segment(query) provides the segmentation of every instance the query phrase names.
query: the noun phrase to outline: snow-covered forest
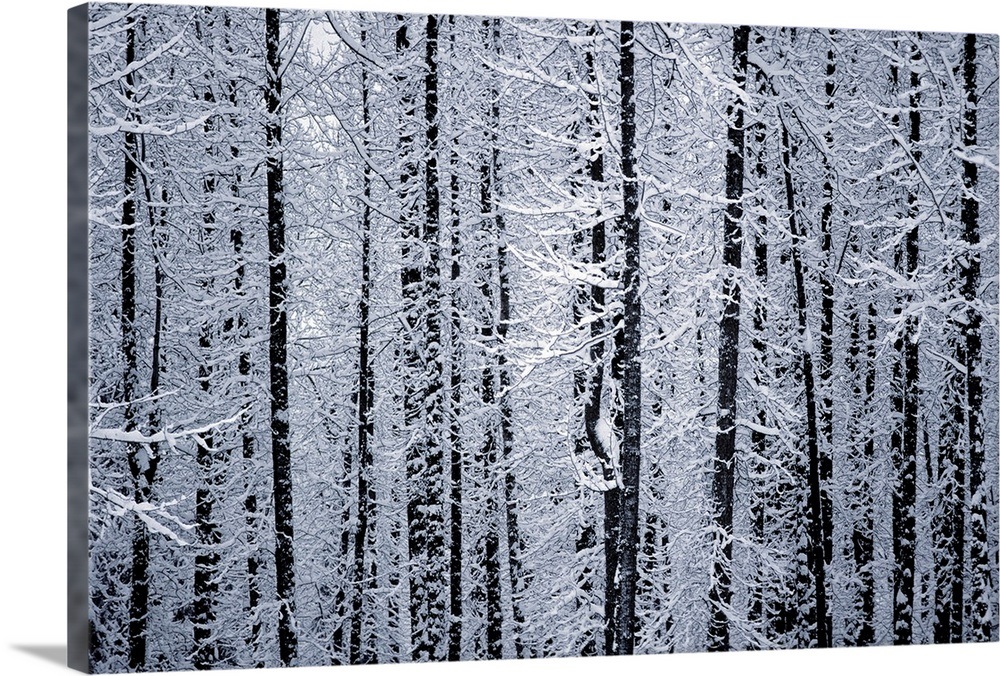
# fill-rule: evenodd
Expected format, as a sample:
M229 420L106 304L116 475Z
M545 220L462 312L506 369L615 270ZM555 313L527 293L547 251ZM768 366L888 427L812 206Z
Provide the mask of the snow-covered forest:
M89 9L90 465L90 663L101 672L983 641L998 640L998 40L990 35L108 4Z

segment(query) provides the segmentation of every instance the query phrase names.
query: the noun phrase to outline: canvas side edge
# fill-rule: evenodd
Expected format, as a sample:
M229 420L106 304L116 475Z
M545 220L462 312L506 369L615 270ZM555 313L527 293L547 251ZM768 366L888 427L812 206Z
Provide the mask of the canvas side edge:
M67 451L67 665L73 669L89 673L88 550L88 450L87 446L88 328L88 219L87 196L88 6L84 4L69 9L67 13L67 242L67 426L68 430Z

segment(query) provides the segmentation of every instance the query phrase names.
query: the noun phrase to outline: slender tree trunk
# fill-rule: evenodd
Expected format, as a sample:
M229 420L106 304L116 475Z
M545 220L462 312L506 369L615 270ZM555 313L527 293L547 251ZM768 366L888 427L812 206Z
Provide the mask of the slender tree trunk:
M770 388L768 345L765 336L768 324L767 316L768 286L768 221L767 208L762 197L758 197L759 212L754 240L753 270L757 289L752 318L753 329L752 346L756 360L754 383L758 389L759 402L755 414L755 422L763 429L768 423L766 400L762 395L764 388ZM768 507L774 485L763 482L766 466L762 460L769 457L768 436L755 428L751 433L751 447L756 460L753 464L756 476L761 477L752 488L751 507L754 538L760 546L766 547L773 528ZM758 565L755 582L749 591L751 597L747 620L761 625L762 632L766 637L771 634L770 608L776 599L769 598L769 589L762 565ZM766 149L767 127L762 120L754 123L753 144L755 158L753 173L757 191L762 191L767 181ZM758 68L755 75L757 95L763 97L767 95L767 80L764 71ZM754 42L760 46L765 39L759 34Z
M167 239L167 190L162 187L160 196L162 207L157 210L149 207L149 218L151 226L151 239L153 250L154 274L154 309L152 342L151 349L150 393L154 398L161 395L161 375L163 368L162 350L164 321L163 300L165 277L160 255L166 249ZM159 443L150 443L149 448L149 463L144 475L145 496L136 495L137 503L142 496L147 503L152 500L151 490L161 456ZM155 433L162 427L162 419L159 402L153 402L150 407L148 424L151 432ZM145 538L146 542L146 554L148 558L148 533ZM147 195L147 205L151 202Z
M875 644L875 584L873 567L874 559L874 517L872 501L873 497L870 483L865 483L866 502L863 513L854 529L853 538L855 554L855 566L861 582L862 611L860 628L857 640L859 646ZM877 352L877 309L871 301L868 306L866 352L865 391L865 404L869 421L875 397ZM864 441L864 467L871 467L875 461L875 445L874 432L869 426L866 430L866 437Z
M404 343L404 417L405 429L408 436L406 454L408 491L419 491L423 488L417 484L423 454L421 434L423 364L421 358L418 332L422 329L420 305L423 281L423 270L418 257L422 247L420 240L421 232L417 211L417 189L418 169L416 161L414 131L416 116L415 99L408 85L410 80L401 67L395 76L396 87L401 91L402 117L399 134L400 179L399 184L401 252L401 288L407 337ZM407 538L408 556L411 562L424 547L422 532L412 526L417 513L411 514L410 504L416 509L417 503L408 503L407 510ZM395 46L398 60L402 62L410 49L410 41L407 30L407 18L403 15L396 15L398 25L395 35ZM421 592L416 580L425 573L421 566L412 563L409 575L411 625L413 615L421 611L413 606L419 602ZM417 644L411 645L411 658L416 659ZM416 627L411 627L411 643ZM394 531L393 542L399 535Z
M918 404L919 394L917 328L915 318L909 317L904 320L901 338L897 341L900 352L899 392L896 403L897 412L902 411L900 443L894 447L893 465L896 471L895 488L893 495L893 546L894 556L893 593L894 644L910 644L913 639L914 582L916 537L915 530L916 492L916 464L918 437ZM902 254L904 267L901 273L914 282L917 270L919 247L917 219L919 212L916 189L913 185L908 196L908 228L905 234ZM910 131L909 136L910 150L916 163L920 161L920 114L919 73L915 67L922 58L915 47L911 55L909 110ZM904 293L904 301L909 304L913 292ZM914 180L918 168L913 165Z
M195 557L194 586L193 666L200 670L212 668L219 659L216 631L216 610L220 556L217 548L223 539L215 512L222 469L219 462L215 436L212 432L205 433L197 447L196 458L200 476L200 483L196 491L196 531L199 548ZM206 317L202 322L199 332L200 362L198 366L198 380L208 410L213 410L207 404L212 396L213 362L213 321ZM205 202L202 215L203 227L200 236L202 252L207 258L214 245L213 241L216 227L215 203L218 178L213 170L208 170L201 181ZM196 30L208 48L213 48L207 34L214 27L210 9L206 9L207 23L203 36L200 20L196 20ZM210 71L203 96L204 101L209 108L216 102ZM206 298L213 297L215 281L206 273L201 290ZM206 138L211 139L217 128L217 121L213 115L202 125ZM207 157L216 157L215 149L210 141L206 151Z
M450 270L451 292L450 341L452 362L450 380L450 417L449 438L451 453L451 488L450 505L451 527L450 558L450 596L449 661L461 660L461 651L463 600L462 570L463 516L463 493L464 455L462 443L462 432L460 420L463 352L461 344L462 321L458 293L461 273L460 264L460 227L458 161L458 135L452 138L451 164L452 170L449 187L451 208L451 265ZM449 24L454 27L454 16L449 16Z
M588 388L591 378L592 364L584 362L573 371L572 411L570 424L575 462L582 466L587 462L587 456L590 448L586 434L585 415L589 395ZM577 531L575 546L578 561L587 561L591 550L596 546L596 529L588 510L590 493L587 488L582 488L579 500ZM574 608L584 619L586 626L590 625L593 590L593 568L585 563L577 576L578 594ZM572 319L574 327L581 327L591 304L590 284L578 282L573 293ZM584 263L590 262L585 233L583 229L574 231L571 242L573 258ZM588 631L582 638L581 656L598 655L597 638ZM580 194L574 189L572 195L577 198Z
M341 665L350 662L350 633L352 616L353 600L356 595L356 590L353 585L354 578L352 537L356 530L355 515L352 511L351 493L355 470L355 456L349 446L345 442L342 456L343 470L339 483L339 492L341 509L339 547L336 551L340 579L333 602L334 614L332 620L334 624L331 640L332 664ZM337 431L329 420L324 425L326 433L326 440L330 447L335 447L339 443ZM331 419L335 412L331 407L329 414Z
M149 174L150 161L146 153L146 144L144 136L141 140L140 160L150 233L154 271L153 293L154 297L153 327L151 341L150 395L155 398L160 396L161 373L163 369L161 350L163 330L163 296L165 276L160 257L167 244L167 188L160 188L160 208L154 208L152 180ZM137 465L143 481L137 484L135 498L137 503L147 502L151 500L152 485L155 478L160 458L160 443L149 443L147 458L147 467L143 469ZM144 523L139 541L133 540L133 559L145 560L148 572L149 550L149 537ZM151 434L155 434L163 426L159 400L149 404L148 425ZM144 599L138 599L136 605L148 607L149 586L147 573L143 576L145 588L139 590ZM141 665L129 667L140 671L145 668L145 650L143 650ZM140 642L145 643L144 633ZM133 587L133 599L136 592Z
M808 468L807 472L808 494L807 507L808 527L807 563L814 587L815 619L813 638L816 647L830 647L826 587L826 574L822 518L821 477L817 416L812 348L808 324L804 271L800 249L804 236L798 225L794 187L790 162L792 154L787 126L782 125L782 158L791 242L791 249L796 295L796 303L806 403Z
M286 302L288 294L285 255L284 183L281 111L282 83L279 53L280 35L280 10L266 9L266 54L267 86L265 95L268 115L266 124L269 264L269 339L273 494L275 518L275 561L278 622L279 655L282 666L292 666L296 661L298 644L295 626L295 578L293 540L293 501L289 430Z
M423 373L417 406L420 429L409 428L417 441L412 441L407 453L407 471L410 494L407 509L409 534L410 580L410 606L413 661L447 659L448 631L449 562L445 542L444 502L446 491L443 451L440 436L443 431L443 373L441 349L440 251L439 234L440 207L437 158L438 148L438 91L437 64L438 18L429 14L426 23L425 46L424 111L426 154L424 178L424 198L425 216L422 243L426 256L420 292L423 303L422 311L418 310L420 351L414 355Z
M496 333L497 337L497 366L499 390L498 400L500 421L501 458L503 465L503 493L508 555L508 573L511 590L511 617L514 631L512 636L517 658L526 657L522 634L526 624L522 606L523 596L527 586L527 578L523 568L524 545L518 519L518 507L516 501L517 481L511 468L513 452L513 415L510 394L511 378L507 358L507 337L511 318L510 285L507 254L505 222L498 205L501 188L499 177L500 170L498 132L500 125L500 91L493 85L490 95L491 142L490 146L492 183L491 209L497 235L498 312ZM493 50L499 56L501 47L500 20L494 17L491 21Z
M936 581L935 590L933 635L935 643L962 642L964 543L965 478L964 465L966 422L966 377L950 364L945 364L943 378L944 407L939 434L937 470L932 482L935 490L932 529L932 548ZM964 340L957 322L948 322L949 344L956 364L963 365L966 361ZM954 598L956 585L959 589L957 607Z
M832 453L834 445L833 430L833 384L834 278L834 255L832 243L832 226L834 207L834 185L835 179L828 155L823 156L825 175L823 187L823 202L821 210L821 252L823 261L821 265L820 282L822 299L821 306L819 382L821 397L819 413L822 442L819 447L819 465L821 492L821 521L824 567L829 570L833 561L833 504L831 496L833 473ZM833 153L833 120L836 69L833 48L827 50L825 91L828 125L824 138L827 152ZM832 646L832 618L829 614L822 624L828 635L819 643L826 646ZM834 38L835 32L830 31L830 38ZM829 596L829 590L825 590L824 596Z
M482 539L476 549L481 552L486 605L485 610L485 645L487 659L501 659L503 644L503 613L501 591L499 520L496 495L498 488L496 478L499 474L499 446L502 442L496 402L497 376L497 304L494 298L494 285L495 269L491 262L495 254L494 241L499 237L495 190L495 150L497 141L495 130L499 121L493 117L498 110L495 90L490 88L486 114L490 127L485 131L483 159L480 168L480 209L485 235L485 249L480 255L484 262L480 280L480 290L483 300L483 321L479 332L484 347L481 389L481 401L485 413L483 446L479 454L478 464L482 479L483 495ZM493 40L492 19L482 19L482 36L488 49Z
M461 409L462 368L464 353L461 341L462 323L459 296L461 269L460 263L461 251L460 230L461 226L459 174L459 133L452 132L449 164L451 171L449 180L451 245L450 256L450 331L449 342L451 350L449 429L450 464L450 558L449 563L450 593L449 604L450 620L448 646L448 661L457 661L461 659L463 600L462 568L463 562L463 479L465 459L462 442ZM454 66L457 61L455 50L455 15L448 15L450 58Z
M258 549L259 522L255 476L255 418L249 411L240 416L241 446L244 470L244 517L247 554L246 568L247 578L247 614L249 629L246 641L250 666L263 669L264 664L258 653L261 631L260 607L262 598L259 577L260 559ZM235 313L235 338L240 347L238 362L239 382L246 406L252 407L254 397L249 393L252 361L249 346L251 340L248 327L247 308L243 307ZM232 290L242 303L246 303L246 259L243 253L245 234L242 228L242 209L237 205L234 209L235 220L229 234L236 265ZM230 144L230 155L235 169L230 188L231 194L238 205L241 198L240 147L235 139ZM228 88L228 97L231 109L238 110L237 82L231 79ZM235 135L240 127L234 112L230 117L230 131ZM230 16L227 11L224 18L227 37L230 27ZM227 332L233 331L233 319L228 319L226 327ZM227 38L228 54L233 55L236 51Z
M358 438L358 473L356 527L353 551L351 619L350 624L350 663L355 664L370 662L373 656L370 645L362 645L362 633L368 598L372 584L366 553L372 543L369 534L374 528L374 508L376 496L371 476L372 460L371 440L374 432L374 422L372 417L374 380L369 358L370 238L368 228L368 215L364 216L362 251L363 266L362 295L360 302L358 414L357 432Z
M616 578L618 554L616 545L617 539L618 510L620 495L610 448L606 447L598 431L603 395L606 346L605 341L599 338L607 330L605 289L599 285L593 285L591 291L591 309L596 318L591 324L591 346L589 352L591 368L588 389L589 394L584 407L584 422L586 434L591 449L600 462L602 469L602 477L607 487L603 492L604 532L603 542L605 569L604 592L604 634L603 649L606 654L614 653L614 625L617 599ZM591 182L600 192L605 182L604 162L603 122L600 115L594 54L588 50L585 54L588 84L590 88L587 121L593 137L593 148L587 162L587 170ZM598 209L591 235L591 263L603 269L606 258L606 222ZM597 30L592 26L588 31L588 37L593 38Z
M963 74L965 97L963 140L966 156L963 162L963 186L961 218L964 230L963 239L968 250L967 263L963 268L962 295L968 305L967 318L964 329L967 382L967 412L969 456L969 511L970 533L969 635L972 640L982 642L991 640L995 607L991 610L992 592L996 589L988 538L989 503L990 481L986 473L983 421L981 314L976 308L981 266L979 223L978 166L971 158L977 147L977 112L979 100L976 85L976 70L977 47L975 34L967 34L964 39ZM962 589L959 582L953 589L953 605L961 606ZM961 616L952 628L953 637L961 632Z
M639 557L640 574L637 583L636 605L653 618L665 617L661 626L647 621L637 611L636 626L636 641L644 635L648 645L654 645L658 651L665 649L670 653L674 652L673 633L674 621L673 614L667 609L670 591L669 581L671 577L670 560L667 554L670 545L667 524L660 516L652 512L647 512L643 520L642 539L642 548ZM658 628L663 639L650 644L657 636Z
M488 659L502 659L502 640L503 618L501 588L499 527L496 497L497 486L494 478L498 463L498 431L495 419L496 400L495 395L496 375L493 368L490 355L485 355L486 361L483 372L481 387L481 398L483 407L488 413L488 421L478 465L482 474L484 491L483 538L478 548L482 553L482 564L486 597L486 622L485 639ZM481 285L489 316L480 331L485 345L496 346L491 293L489 289L491 282L488 276Z
M614 472L609 453L604 447L597 430L601 414L604 373L605 341L601 337L606 330L605 311L605 289L600 285L591 285L588 292L583 289L578 300L584 308L588 307L594 318L590 325L591 345L588 352L588 367L585 373L581 373L580 393L582 398L584 431L580 453L587 447L598 458L602 469L602 479L611 486L614 481ZM592 147L585 161L586 172L592 187L600 193L604 183L603 125L600 120L599 101L596 86L597 81L593 53L589 50L584 53L589 90L586 119ZM605 259L606 226L599 206L590 233L590 263L597 269L603 270ZM609 652L613 637L610 633L614 615L614 596L611 592L612 586L606 575L605 586L603 651ZM598 545L595 524L584 524L577 540L578 552ZM618 492L616 486L602 492L605 524L613 520ZM604 538L605 569L612 572L615 568L616 552ZM600 654L597 636L584 643L582 655ZM586 579L582 582L586 591L592 589L592 583ZM586 33L592 39L597 33L592 25Z
M483 446L478 456L477 464L482 478L483 497L483 535L477 550L481 552L486 598L486 656L490 659L500 659L502 655L502 632L503 618L500 588L501 580L499 555L498 518L496 500L496 483L493 478L497 471L498 455L497 451L499 430L495 418L496 399L495 394L496 377L492 356L488 353L483 355L484 361L481 388L481 401L487 416L484 432ZM483 301L485 316L480 332L484 346L491 351L496 350L495 329L495 311L492 290L492 266L487 264L480 285ZM490 163L485 161L481 167L480 186L481 208L485 224L494 222L488 231L494 231L495 219L490 216L492 209L492 173Z
M874 559L874 524L872 484L869 475L875 460L875 442L872 421L876 379L877 339L877 311L873 302L869 301L867 305L853 306L850 312L851 331L846 365L850 375L852 402L861 402L852 412L848 421L848 443L852 469L855 475L848 489L849 513L853 515L851 542L853 570L857 585L854 590L853 605L845 640L848 645L864 646L874 644L874 606L875 592L872 566ZM851 245L855 259L860 259L861 250L856 241Z
M619 597L615 625L615 645L617 654L630 654L634 651L636 607L639 486L640 474L641 391L640 335L641 331L639 192L635 163L636 110L634 96L634 26L632 22L621 22L620 34L621 138L624 213L621 219L625 255L623 277L624 293L623 328L624 338L621 359L623 366L622 384L624 425L620 454L621 464L621 505L618 547L619 557Z
M134 401L138 388L136 309L135 229L137 204L138 146L137 133L128 131L124 135L124 169L121 226L121 266L120 270L121 298L120 314L121 350L124 364L122 378L122 401L126 404L124 414L124 430L135 430L137 413ZM135 515L132 520L132 538L131 587L129 599L128 644L129 668L137 670L144 668L146 663L146 636L149 595L149 538L146 525ZM148 501L155 468L147 451L139 445L130 444L128 448L128 463L133 485L133 494L137 503ZM126 69L136 61L135 19L129 18L126 31ZM135 72L129 69L125 77L125 98L129 105L128 118L135 120Z
M737 384L738 378L741 288L737 275L742 263L742 232L744 165L744 103L738 94L726 109L729 122L726 156L726 207L723 252L724 276L723 286L724 310L720 324L718 414L713 485L713 502L715 529L712 582L709 593L711 617L708 635L708 650L725 651L730 649L729 609L732 597L731 581L733 522L733 495L736 429ZM749 26L738 26L733 33L733 75L737 88L745 89L748 48Z
M371 443L374 436L374 375L370 360L370 309L372 284L371 231L372 212L371 207L371 165L366 161L363 170L362 240L361 281L359 308L359 333L357 450L358 464L357 507L357 525L354 544L353 590L350 641L350 663L372 662L376 658L372 645L362 645L362 628L373 580L369 570L366 554L372 542L368 532L374 532L376 494L371 475L373 464ZM361 61L362 133L362 148L366 158L369 153L370 117L367 65ZM361 44L366 44L366 30L361 30Z
M440 273L440 209L438 155L438 18L430 14L427 19L425 51L425 119L426 123L425 204L426 213L424 244L428 259L425 269L425 296L427 304L427 342L424 349L429 370L429 381L425 387L426 424L429 434L427 448L427 522L428 596L427 618L431 621L430 643L435 661L447 659L449 572L444 505L448 487L445 471L442 438L444 431L444 390L443 381Z

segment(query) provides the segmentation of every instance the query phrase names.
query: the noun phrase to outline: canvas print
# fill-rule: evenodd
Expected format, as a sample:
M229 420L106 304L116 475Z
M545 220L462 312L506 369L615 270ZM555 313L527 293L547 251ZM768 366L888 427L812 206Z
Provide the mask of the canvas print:
M998 46L997 35L188 6L95 3L73 10L83 26L86 112L88 362L84 668L113 672L996 641L998 637Z

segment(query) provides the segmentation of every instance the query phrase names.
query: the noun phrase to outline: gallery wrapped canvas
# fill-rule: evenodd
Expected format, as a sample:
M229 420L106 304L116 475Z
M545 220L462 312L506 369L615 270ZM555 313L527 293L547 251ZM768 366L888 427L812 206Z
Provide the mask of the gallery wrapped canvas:
M115 672L997 641L998 635L998 46L997 35L192 6L94 3L70 12L70 165L71 310L81 314L70 348L70 662L80 670Z

